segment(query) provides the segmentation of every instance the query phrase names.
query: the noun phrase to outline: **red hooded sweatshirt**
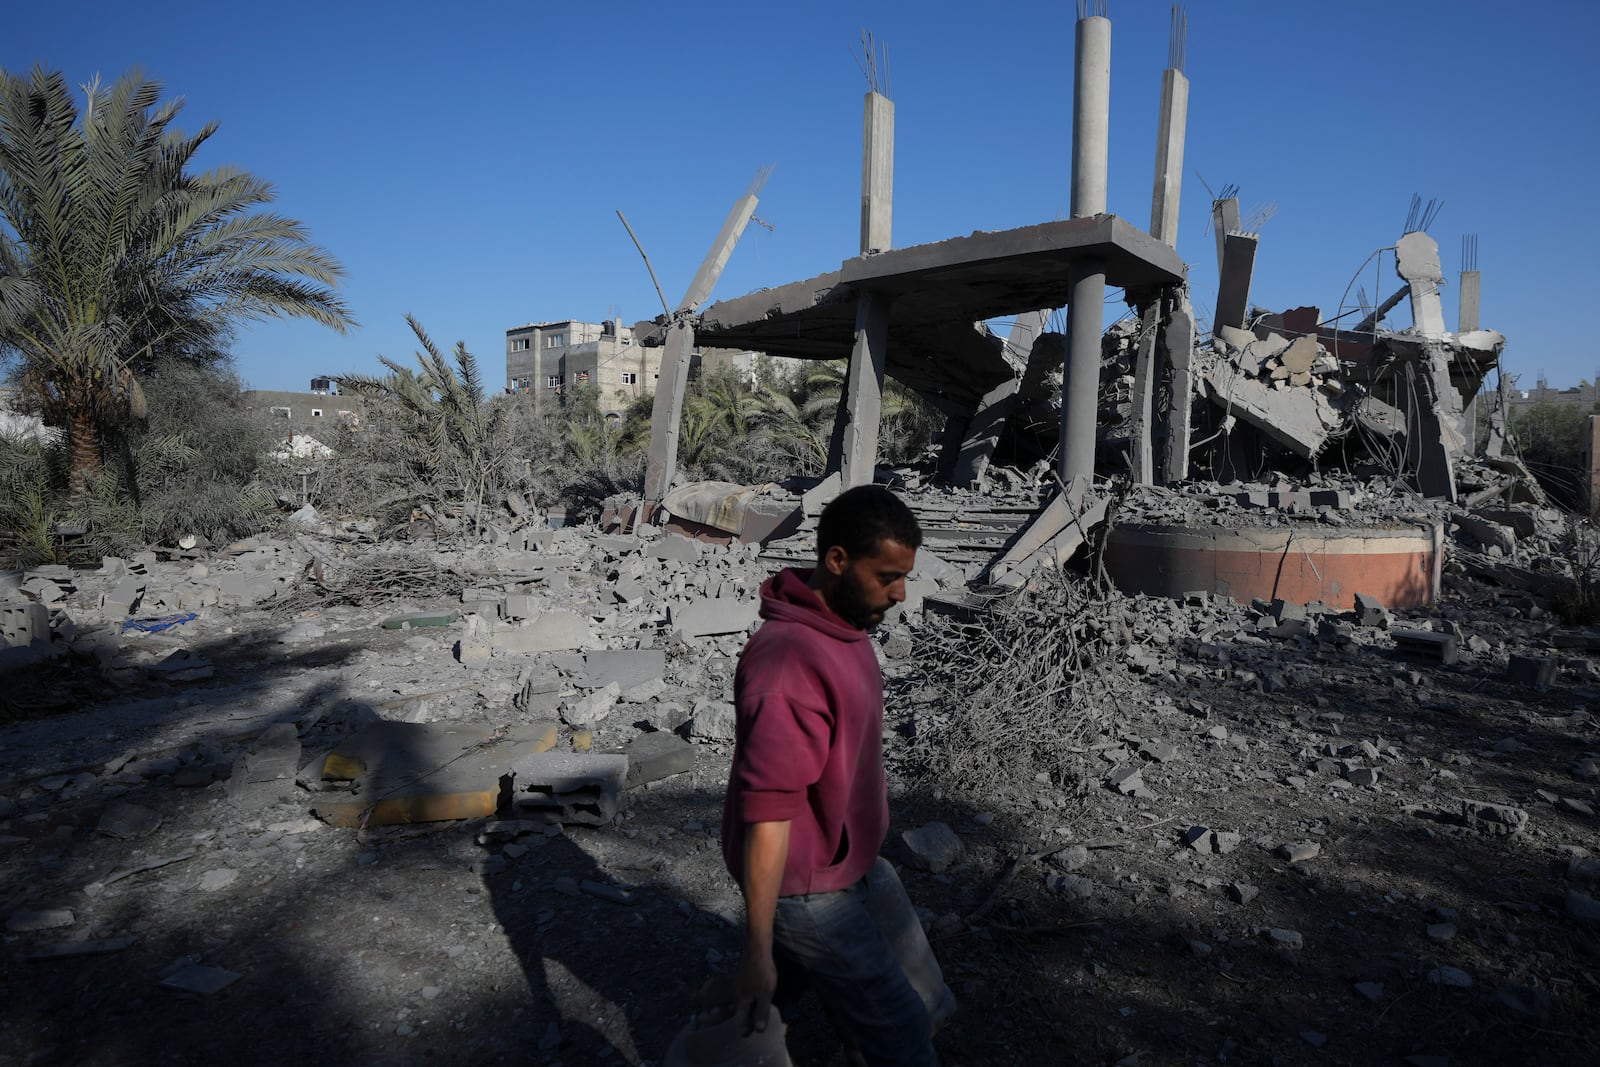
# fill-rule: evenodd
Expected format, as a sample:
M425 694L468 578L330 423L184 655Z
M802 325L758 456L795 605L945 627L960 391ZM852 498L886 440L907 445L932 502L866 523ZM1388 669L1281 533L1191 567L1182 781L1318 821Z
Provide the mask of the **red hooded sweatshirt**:
M736 742L724 809L722 839L725 861L734 878L742 882L746 823L787 820L792 823L787 861L779 891L784 896L829 892L852 886L872 867L888 830L888 807L881 746L883 708L882 679L869 636L828 611L808 584L812 570L785 569L763 584L760 615L765 621L741 654L735 680Z

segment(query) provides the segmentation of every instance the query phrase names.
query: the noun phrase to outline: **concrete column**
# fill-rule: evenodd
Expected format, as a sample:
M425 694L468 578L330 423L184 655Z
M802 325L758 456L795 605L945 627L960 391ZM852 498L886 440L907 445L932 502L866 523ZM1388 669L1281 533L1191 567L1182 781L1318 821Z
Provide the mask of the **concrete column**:
M694 332L687 322L680 320L673 323L669 329L653 401L650 444L645 475L644 498L647 508L659 503L670 488L675 471L681 413L694 345Z
M1214 201L1212 209L1212 227L1215 237L1219 275L1223 268L1226 239L1227 235L1240 229L1241 221L1239 202L1236 196L1222 200Z
M1015 320L1006 345L1008 363L1014 358L1025 361L1022 373L998 385L983 397L967 425L949 475L953 484L968 487L977 485L983 478L1006 422L1015 410L1019 393L1026 387L1037 387L1044 373L1035 357L1035 345L1048 317L1048 309L1021 315Z
M888 297L866 292L858 298L855 338L839 414L836 421L839 431L839 468L845 489L873 483L878 452L890 304Z
M1076 477L1092 478L1094 473L1105 278L1104 264L1097 260L1078 260L1069 271L1070 295L1068 307L1068 355L1064 366L1058 470L1064 483Z
M1163 74L1150 230L1151 235L1171 247L1176 247L1184 154L1189 83L1182 71L1169 67Z
M1436 242L1425 231L1414 231L1404 235L1396 244L1396 268L1399 275L1409 285L1414 328L1424 336L1440 336L1446 332L1440 290L1444 280Z
M1476 270L1462 270L1459 277L1458 333L1465 333L1479 329L1479 315L1481 274ZM1465 409L1462 421L1462 432L1466 440L1468 453L1476 456L1478 448L1478 436L1476 430L1479 419L1479 393L1475 392Z
M1167 319L1162 332L1162 349L1170 369L1169 406L1166 416L1168 430L1162 476L1164 483L1169 484L1184 480L1188 477L1193 400L1193 380L1192 359L1196 329L1187 289L1181 288L1167 298Z
M1225 237L1225 249L1219 277L1217 298L1213 325L1216 330L1224 326L1244 328L1248 312L1249 293L1258 241L1257 235L1231 231Z
M1465 333L1479 329L1481 273L1476 270L1460 272L1460 283L1458 332Z
M873 91L865 95L862 177L861 232L860 250L862 254L891 249L894 143L894 103L883 94Z
M1069 353L1064 365L1058 469L1064 482L1078 476L1092 479L1094 472L1105 275L1104 264L1094 259L1075 262L1069 270ZM1094 15L1079 19L1076 25L1071 216L1077 219L1106 213L1109 142L1111 23L1105 16Z
M1511 381L1508 375L1501 373L1497 375L1497 388L1494 402L1489 415L1489 432L1485 447L1485 454L1488 458L1495 459L1503 458L1509 438L1508 422Z
M1416 410L1408 419L1408 428L1415 426L1416 481L1418 489L1424 496L1455 501L1454 462L1463 449L1460 431L1462 408L1460 396L1450 377L1450 352L1443 345L1426 345L1421 358L1421 388Z
M1157 298L1141 308L1141 325L1135 361L1129 430L1131 472L1135 485L1151 485L1154 480L1153 445L1152 438L1156 419L1154 410L1156 382L1160 375L1160 364L1157 358L1157 337L1161 320L1161 301Z
M1111 20L1100 15L1078 19L1076 29L1071 216L1079 218L1103 214L1107 208L1107 175L1109 142L1111 31Z
M1600 415L1588 415L1582 433L1581 455L1587 475L1586 481L1587 501L1590 518L1600 517L1600 461L1600 430Z

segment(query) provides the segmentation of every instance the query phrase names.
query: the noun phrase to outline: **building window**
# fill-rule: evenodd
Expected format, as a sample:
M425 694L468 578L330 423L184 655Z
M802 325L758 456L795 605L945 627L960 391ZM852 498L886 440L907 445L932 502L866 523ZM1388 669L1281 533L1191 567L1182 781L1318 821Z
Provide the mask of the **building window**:
M566 344L566 333L556 333L545 336L545 346L547 349L552 348L564 347Z
M632 385L637 384L638 377L636 372L622 372L621 377L621 381L623 385Z
M311 411L311 417L316 418L322 417L323 413L322 409L314 408Z
M547 378L547 387L551 389L559 389L561 385L561 377L558 375L549 375Z
M529 347L529 339L525 337L511 339L511 351L515 352L526 351Z
M283 406L272 406L269 410L270 416L276 418L291 419L291 408Z

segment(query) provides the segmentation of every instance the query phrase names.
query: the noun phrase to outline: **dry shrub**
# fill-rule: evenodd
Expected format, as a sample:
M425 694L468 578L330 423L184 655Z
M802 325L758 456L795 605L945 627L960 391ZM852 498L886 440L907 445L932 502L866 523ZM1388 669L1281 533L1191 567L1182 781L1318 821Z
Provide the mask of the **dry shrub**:
M299 586L269 602L274 613L286 616L338 606L368 607L405 601L421 603L458 597L467 584L467 577L423 553L403 550L372 549L351 551L337 556L318 552Z
M916 713L912 753L920 783L950 796L989 802L1012 787L1036 787L1041 772L1058 787L1078 780L1086 740L1115 715L1124 650L1129 640L1116 593L1098 591L1092 583L1070 575L1046 571L1033 586L995 604L988 613L969 623L934 617L915 634L913 652L923 677L923 697Z

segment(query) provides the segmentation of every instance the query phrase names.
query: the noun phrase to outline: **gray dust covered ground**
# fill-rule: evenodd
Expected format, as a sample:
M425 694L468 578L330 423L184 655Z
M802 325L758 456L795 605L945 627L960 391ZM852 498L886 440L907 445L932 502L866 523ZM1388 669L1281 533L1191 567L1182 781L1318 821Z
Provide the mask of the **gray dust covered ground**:
M757 584L778 564L748 548L683 547L568 529L460 554L379 546L327 529L211 550L160 552L105 571L34 574L25 587L49 606L62 655L9 671L0 701L0 920L4 920L0 1064L423 1063L658 1064L704 981L737 963L740 902L718 850L733 670ZM985 645L991 624L909 610L877 634L887 684L893 828L884 852L899 866L962 1009L937 1042L946 1064L1571 1064L1595 1062L1600 861L1593 806L1600 767L1588 633L1559 630L1538 599L1447 570L1445 600L1427 613L1286 612L1210 598L1074 600L1063 624L1100 642L1093 682L1056 710L1073 721L1052 744L1028 735L956 661ZM1458 663L1401 658L1390 633L1401 626L1458 634ZM795 1019L788 1042L798 1064L842 1062L815 1008ZM380 826L381 800L447 805L466 817ZM601 757L653 732L688 741L634 750L627 790ZM137 618L195 611L197 618L157 633L116 632L130 607ZM540 791L549 742L578 765L576 778ZM1507 673L1512 653L1542 655L1556 669L1549 681ZM966 778L927 773L961 764L931 746L967 737ZM1027 650L1010 649L993 670L1026 669ZM405 612L424 613L410 629L381 627ZM471 815L486 788L496 811Z

